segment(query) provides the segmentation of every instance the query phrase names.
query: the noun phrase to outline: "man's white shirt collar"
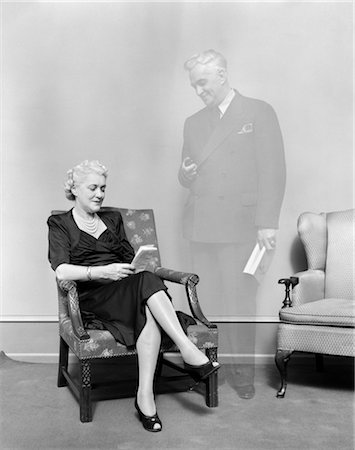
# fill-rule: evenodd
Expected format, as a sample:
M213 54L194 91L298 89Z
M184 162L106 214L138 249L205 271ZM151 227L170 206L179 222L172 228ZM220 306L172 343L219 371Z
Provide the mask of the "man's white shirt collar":
M232 89L231 89L225 98L218 106L220 113L220 117L222 118L229 106L235 96L235 91Z

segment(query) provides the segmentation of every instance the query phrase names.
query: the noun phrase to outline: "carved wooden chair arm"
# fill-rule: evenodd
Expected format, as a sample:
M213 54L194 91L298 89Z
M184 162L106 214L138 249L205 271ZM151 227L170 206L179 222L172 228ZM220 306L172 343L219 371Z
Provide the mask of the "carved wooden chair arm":
M193 317L201 322L209 328L216 328L218 326L208 321L208 320L204 315L200 306L198 299L196 287L199 281L198 275L191 273L178 271L161 267L159 267L154 271L158 276L164 280L184 285L186 292L189 305Z
M84 328L80 312L79 302L76 282L74 281L60 280L62 281L57 280L57 284L62 291L67 294L67 303L69 314L71 321L73 329L74 335L80 340L89 340L90 337Z
M284 284L285 286L285 299L283 300L283 304L282 308L291 307L292 305L292 301L290 295L290 290L299 283L299 279L296 277L291 277L289 278L283 278L278 280L279 285L280 284Z

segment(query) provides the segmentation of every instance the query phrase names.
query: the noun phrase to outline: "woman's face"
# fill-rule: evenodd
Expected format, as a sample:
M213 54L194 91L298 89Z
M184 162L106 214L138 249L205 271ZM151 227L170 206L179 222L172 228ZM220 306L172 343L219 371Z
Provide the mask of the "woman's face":
M94 213L99 211L105 196L106 182L106 177L95 173L89 173L80 180L78 184L73 187L72 192L75 197L75 205L84 211L88 213Z

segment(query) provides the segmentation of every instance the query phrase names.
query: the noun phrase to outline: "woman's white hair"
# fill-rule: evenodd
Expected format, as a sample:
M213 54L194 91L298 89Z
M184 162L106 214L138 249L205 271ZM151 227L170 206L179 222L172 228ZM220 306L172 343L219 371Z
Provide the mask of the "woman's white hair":
M184 67L185 70L190 71L198 64L205 65L213 65L220 68L227 69L227 62L225 57L220 53L212 49L210 49L197 54L196 54L191 57L185 62Z
M96 160L91 161L85 160L71 169L67 171L67 179L64 184L64 189L66 198L70 200L75 200L75 197L72 192L72 188L80 183L88 174L93 173L107 177L108 171L105 166Z

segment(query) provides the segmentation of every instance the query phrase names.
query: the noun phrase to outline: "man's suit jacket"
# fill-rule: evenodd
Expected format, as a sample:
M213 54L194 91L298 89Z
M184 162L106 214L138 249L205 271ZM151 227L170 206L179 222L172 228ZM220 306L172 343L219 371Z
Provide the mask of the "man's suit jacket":
M244 242L255 239L257 228L278 228L279 215L285 187L285 166L283 142L277 117L271 106L262 101L245 97L237 92L223 117L215 128L211 131L211 109L206 107L185 120L182 159L189 156L198 166L198 177L193 181L186 180L180 168L179 179L182 185L190 189L190 193L184 209L183 234L189 240L203 242Z

